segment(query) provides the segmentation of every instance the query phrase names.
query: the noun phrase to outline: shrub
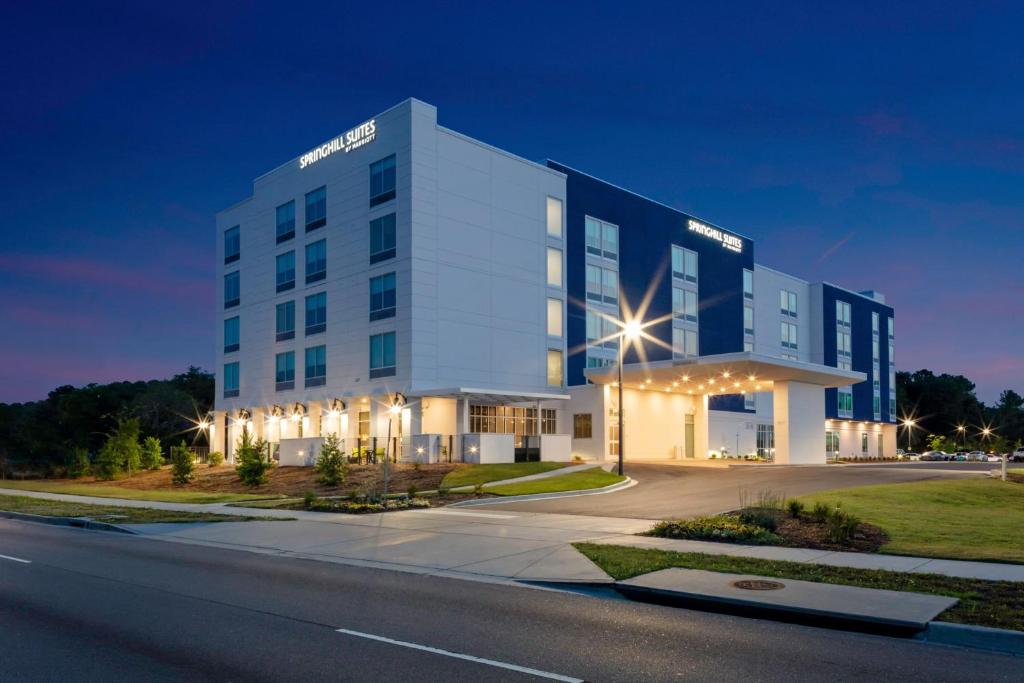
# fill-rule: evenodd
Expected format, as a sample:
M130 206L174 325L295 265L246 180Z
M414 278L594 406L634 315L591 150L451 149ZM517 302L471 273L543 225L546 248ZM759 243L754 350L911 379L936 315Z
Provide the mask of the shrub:
M408 488L406 494L409 499L414 498L418 492L418 488L415 484L411 484Z
M194 470L195 466L193 453L189 450L184 441L177 446L173 446L170 451L171 471L171 475L172 483L179 486L187 484L194 476Z
M159 439L152 437L148 437L142 442L140 463L142 467L151 470L157 470L163 463L162 447Z
M211 451L208 456L208 463L209 467L215 467L223 464L224 460L224 454L219 451Z
M794 499L787 500L786 508L790 516L795 519L800 517L804 510L804 505L801 501Z
M265 442L261 439L253 440L247 429L243 431L236 447L236 472L243 483L250 487L257 487L266 483L268 479L268 473L274 464L263 454L267 450Z
M828 505L822 502L816 502L812 508L811 515L814 520L819 523L824 523L827 519L830 513L830 509Z
M777 527L777 521L775 515L768 511L763 510L752 509L741 511L737 518L745 524L753 525L764 529L768 531L775 531Z
M90 466L89 455L87 449L80 447L75 447L72 451L68 458L67 471L67 477L75 479L87 475L90 470Z
M421 462L417 461L413 463L413 471L416 472L420 472L421 470Z
M439 486L437 490L438 495L441 496L446 496L449 494L450 488L446 486Z
M341 449L339 439L336 434L331 434L326 437L317 459L315 468L318 474L317 482L327 486L338 486L344 484L348 473L348 466L347 459Z
M768 510L782 510L785 497L782 493L777 492L771 489L762 489L755 494L746 489L740 490L740 509L754 508Z
M737 518L720 515L692 518L694 519L662 521L656 524L647 535L678 539L689 539L760 544L774 544L782 541L778 535L762 527L744 522Z
M130 476L133 471L139 471L141 464L141 450L138 442L139 432L139 422L137 418L118 418L116 429L107 435L107 439L97 457L94 470L98 478L109 480L114 478L119 471L127 471Z
M307 509L312 507L316 502L318 498L316 493L311 490L305 492L303 499L304 505Z
M483 493L483 488L484 484L482 483L478 483L474 486L473 493L476 495L482 495Z
M830 510L825 522L826 526L826 536L830 542L841 544L848 543L853 537L860 523L858 518L842 510L838 506Z
M92 470L96 478L102 480L113 480L121 468L121 457L116 445L112 439L108 438L106 443L101 448L92 464Z

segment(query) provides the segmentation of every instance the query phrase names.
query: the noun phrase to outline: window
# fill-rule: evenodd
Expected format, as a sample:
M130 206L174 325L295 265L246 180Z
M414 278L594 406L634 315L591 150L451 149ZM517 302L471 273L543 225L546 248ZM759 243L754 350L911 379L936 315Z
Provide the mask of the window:
M588 439L592 438L592 414L587 413L583 414L574 414L573 419L573 439Z
M499 405L487 405L469 404L470 433L503 433L514 434L518 437L525 435L538 435L538 418L536 409ZM540 409L540 434L551 434L556 433L557 411L553 409ZM517 438L515 444L519 448L522 441Z
M786 290L780 290L780 313L785 316L793 317L794 318L798 317L797 308L797 294L794 292Z
M775 446L774 435L774 424L758 424L756 434L756 453L759 458L770 460L774 460L774 450Z
M360 411L358 414L358 434L361 443L365 444L369 441L370 433L370 411Z
M871 316L872 324L872 331L873 335L878 336L880 331L880 325L879 314L876 312L872 312Z
M370 291L369 320L373 321L396 316L396 277L395 272L370 278Z
M232 362L224 365L224 397L227 398L237 397L239 394L239 362Z
M294 300L282 303L276 305L276 341L282 341L289 340L294 338L295 323L295 307Z
M319 240L305 246L306 261L305 266L305 278L306 284L308 284L326 279L326 240Z
M672 273L673 277L694 283L698 282L698 263L697 252L674 245L672 247Z
M396 214L390 214L370 221L370 264L376 263L395 257L396 253Z
M305 229L307 233L326 225L326 187L324 186L310 192L305 195Z
M546 212L547 235L556 238L562 238L563 234L563 202L559 199L547 196Z
M621 328L614 322L595 311L586 310L586 323L587 343L595 346L611 349L617 349L619 336ZM605 340L600 344L593 344L602 339Z
M586 360L586 367L590 368L593 367L610 367L616 363L613 359L593 357L588 356Z
M295 366L295 354L293 350L276 354L275 359L275 391L290 390L294 388Z
M548 336L557 337L561 337L563 325L563 305L560 299L547 298L547 332Z
M849 303L836 300L836 322L838 326L840 326L849 328L851 324L851 308Z
M586 268L586 296L588 300L605 303L616 304L618 300L618 274L615 270L601 268L587 263Z
M226 309L240 305L240 273L237 271L224 275L224 308Z
M744 403L744 409L753 411L756 410L756 394L748 391L743 393Z
M780 325L781 344L783 348L794 349L798 349L798 330L797 325L787 322L782 322Z
M851 336L850 332L841 331L837 331L836 339L837 353L837 368L849 370L852 369L852 359Z
M562 287L562 250L549 247L547 250L547 285L555 287Z
M562 352L559 350L549 349L547 352L547 382L548 386L562 386L564 377Z
M745 306L743 310L743 318L744 334L749 335L754 335L754 309L749 306Z
M585 236L587 253L595 256L599 256L613 260L617 260L618 256L619 229L617 225L609 223L587 216L585 220Z
M880 395L876 394L873 397L873 419L877 421L881 419L881 399Z
M224 232L224 263L228 264L240 259L240 226L235 226L228 229Z
M231 353L239 350L239 317L235 316L224 321L224 353Z
M396 161L395 154L370 164L370 197L369 206L373 207L395 198L396 194Z
M541 409L541 434L554 434L557 430L557 411L554 409Z
M890 341L894 339L894 320L891 316L888 320L888 337Z
M276 256L276 290L278 293L295 288L295 251L290 251Z
M305 353L305 387L323 386L326 381L326 348L324 344L318 346L306 348Z
M840 435L838 431L826 431L825 435L826 439L826 456L833 459L839 456Z
M879 350L879 343L876 337L872 342L872 356L873 362L877 364L880 360Z
M390 376L394 376L396 372L395 332L390 332L370 336L370 379Z
M617 456L619 453L619 439L618 410L611 410L611 421L609 425L608 450L610 456Z
M291 201L276 208L276 243L279 244L293 238L295 234L295 202Z
M869 452L869 435L865 432L861 432L861 450L862 456L867 456Z
M305 297L305 335L308 336L325 332L326 326L326 302L327 294L323 292Z
M673 336L673 353L675 357L689 357L698 355L698 349L697 332L691 329L673 328L672 332Z
M852 417L853 411L853 396L850 387L839 388L838 395L838 411L839 417Z
M743 290L744 298L748 300L752 300L754 296L753 291L753 271L745 269L743 271Z
M754 352L754 342L749 340L744 340L744 352Z
M673 287L673 314L676 320L679 320L696 323L698 321L697 300L697 294L695 291L678 287Z
M895 421L896 411L896 398L890 394L889 403L889 417L890 421Z

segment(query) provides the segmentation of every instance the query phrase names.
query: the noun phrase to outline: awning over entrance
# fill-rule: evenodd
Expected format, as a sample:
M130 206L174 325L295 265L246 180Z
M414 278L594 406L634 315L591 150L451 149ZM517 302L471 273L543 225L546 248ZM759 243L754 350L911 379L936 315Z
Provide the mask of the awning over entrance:
M472 403L500 405L555 400L569 400L571 396L564 394L540 392L524 392L501 390L492 390L477 388L458 387L456 388L424 389L410 392L410 396L442 398L463 399Z
M627 364L622 367L623 387L628 388L664 391L696 395L737 394L748 392L771 392L776 382L795 382L825 388L841 387L866 381L866 373L845 370L823 365L791 360L750 352L740 352L683 359ZM617 384L618 368L611 367L585 369L587 379L596 384Z

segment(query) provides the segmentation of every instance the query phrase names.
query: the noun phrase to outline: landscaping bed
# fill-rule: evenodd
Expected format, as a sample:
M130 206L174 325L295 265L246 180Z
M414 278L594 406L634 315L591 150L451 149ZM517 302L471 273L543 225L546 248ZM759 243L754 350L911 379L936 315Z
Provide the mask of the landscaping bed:
M261 521L276 521L282 518L272 518L228 515L209 513L183 512L143 508L91 504L43 499L21 496L0 495L0 510L43 516L83 518L117 524L164 523L224 522Z

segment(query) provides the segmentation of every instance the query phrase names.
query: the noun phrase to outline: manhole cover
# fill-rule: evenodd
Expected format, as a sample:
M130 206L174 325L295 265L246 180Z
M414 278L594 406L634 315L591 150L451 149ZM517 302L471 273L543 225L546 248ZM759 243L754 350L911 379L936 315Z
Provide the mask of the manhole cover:
M776 581L762 580L739 580L732 583L733 587L746 590L757 590L761 591L772 590L776 590L784 588L784 584Z

